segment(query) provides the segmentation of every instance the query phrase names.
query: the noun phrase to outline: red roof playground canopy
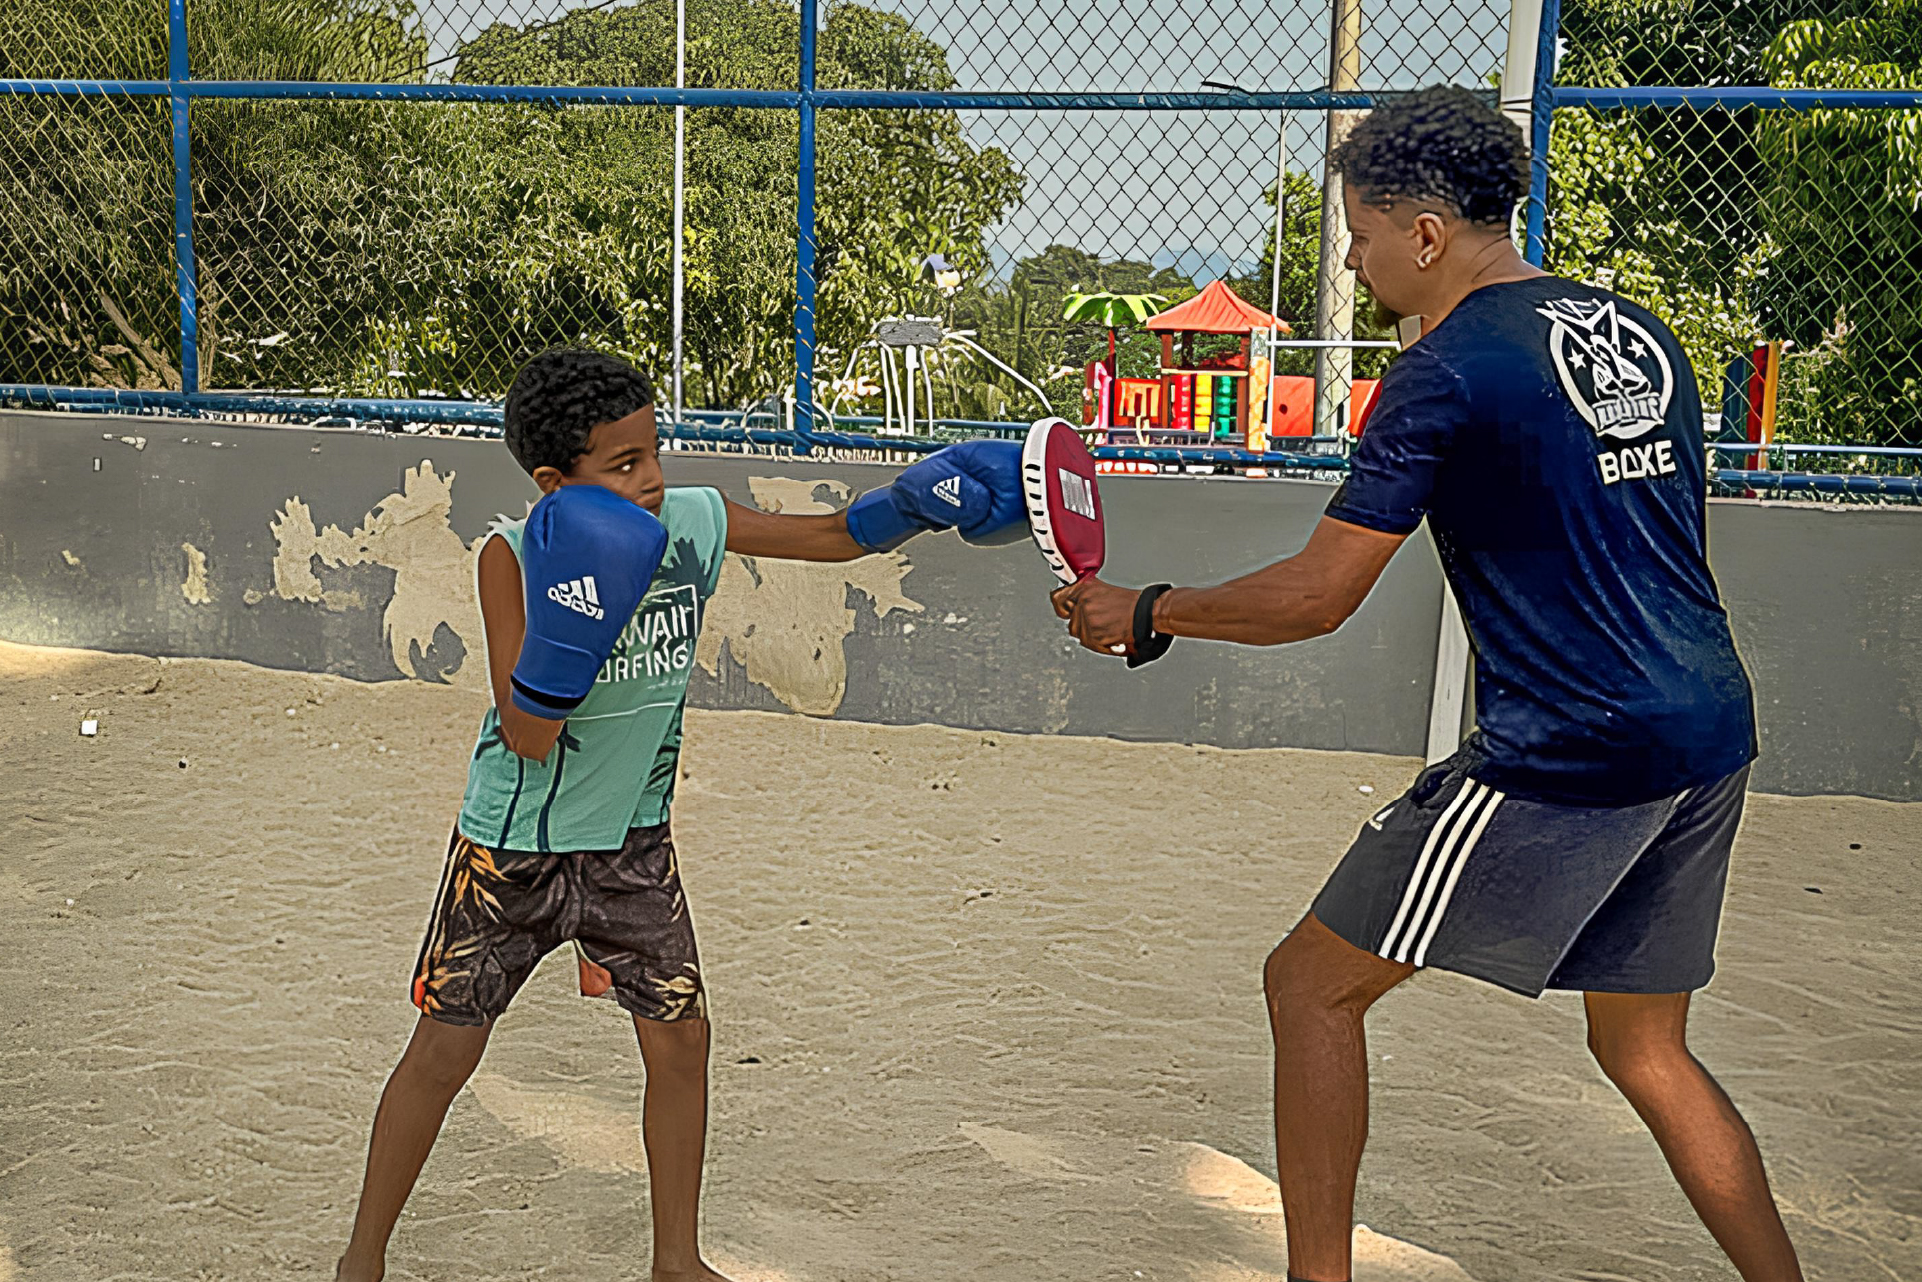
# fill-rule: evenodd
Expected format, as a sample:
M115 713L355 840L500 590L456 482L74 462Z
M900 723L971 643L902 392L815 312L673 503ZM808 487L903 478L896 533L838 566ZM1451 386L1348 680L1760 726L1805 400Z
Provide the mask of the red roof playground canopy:
M1218 279L1205 287L1199 295L1149 319L1144 327L1151 331L1225 334L1246 332L1257 329L1277 328L1284 333L1292 332L1290 326L1285 322L1243 300Z

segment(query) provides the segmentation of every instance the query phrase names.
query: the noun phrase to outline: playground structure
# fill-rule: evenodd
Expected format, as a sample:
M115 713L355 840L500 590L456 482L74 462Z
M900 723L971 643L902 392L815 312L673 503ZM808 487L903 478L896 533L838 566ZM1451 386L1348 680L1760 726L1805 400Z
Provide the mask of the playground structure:
M1755 470L1767 466L1768 449L1775 439L1783 358L1789 345L1781 341L1757 340L1751 351L1733 359L1724 369L1718 441L1725 443L1750 443L1763 448L1744 457L1739 466Z
M1161 358L1157 377L1118 377L1114 355L1087 364L1083 420L1103 443L1207 445L1263 450L1271 438L1312 436L1314 423L1315 381L1311 376L1273 375L1270 353L1276 340L1293 333L1290 323L1243 300L1219 279L1191 299L1147 319L1143 327L1161 337ZM1343 430L1357 436L1377 382L1365 379L1352 382ZM1240 347L1196 358L1196 336L1238 335Z

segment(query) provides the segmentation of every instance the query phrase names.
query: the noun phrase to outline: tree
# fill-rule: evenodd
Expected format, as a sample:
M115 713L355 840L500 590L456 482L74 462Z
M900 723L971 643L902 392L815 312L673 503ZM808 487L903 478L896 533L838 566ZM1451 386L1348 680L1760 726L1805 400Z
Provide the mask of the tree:
M967 277L978 277L991 266L984 232L1019 204L1025 180L999 148L974 148L953 111L841 110L822 113L819 129L819 214L817 222L823 342L842 348L859 342L877 318L908 310L924 298L919 266L928 255L940 253ZM821 87L936 92L956 87L945 51L897 15L842 2L831 8L823 33L817 81Z
M1167 307L1167 298L1157 294L1126 294L1099 292L1071 295L1064 304L1063 319L1069 322L1093 322L1105 327L1108 337L1108 359L1112 362L1116 355L1116 332L1118 328L1138 326Z
M1723 367L1760 337L1789 339L1805 350L1788 364L1777 429L1781 437L1889 443L1913 438L1919 396L1907 346L1917 337L1906 304L1916 290L1903 265L1916 251L1913 208L1904 203L1916 176L1907 112L1705 110L1557 111L1551 140L1547 267L1616 290L1649 307L1674 329L1694 364L1705 406L1719 405ZM1668 84L1897 87L1916 84L1916 10L1913 0L1782 0L1746 5L1703 5L1684 0L1572 0L1563 9L1561 82L1597 86Z
M1673 329L1694 365L1705 407L1718 404L1722 369L1755 335L1758 318L1748 287L1767 268L1775 249L1760 224L1753 200L1743 198L1757 163L1750 141L1753 113L1718 110L1610 112L1575 109L1556 112L1551 135L1547 270L1614 289L1649 308ZM1759 74L1759 60L1777 21L1767 5L1703 6L1680 0L1580 0L1564 8L1562 82L1602 87L1653 84L1754 84Z
M10 148L0 186L13 213L0 227L0 347L10 376L30 381L145 387L178 387L178 301L175 290L170 106L162 99L95 99L81 102L15 97L0 107ZM195 73L223 78L380 79L419 61L420 43L404 34L406 11L362 0L207 0L196 11ZM284 106L201 102L193 107L192 128L196 148L197 246L208 268L201 282L202 375L218 373L228 302L252 306L267 283L250 279L241 290L224 291L220 264L233 239L258 239L291 196L290 235L277 251L289 271L310 260L294 232L321 234L337 223L350 234L359 221L351 205L329 204L323 187L248 184L240 199L223 204L217 192L228 159L271 157L288 139L260 122L293 120ZM0 28L28 38L0 40L0 75L164 78L167 48L165 10L139 0L62 0L54 6L11 0L0 11ZM372 163L395 149L363 108L347 104L311 104L298 117L301 129Z
M1291 323L1297 334L1308 334L1314 327L1321 233L1321 186L1305 172L1288 170L1285 175L1286 202L1283 211L1280 287L1275 315ZM1262 256L1253 274L1230 283L1243 298L1266 311L1270 305L1276 249L1275 225L1271 219L1266 233ZM1354 335L1357 339L1384 340L1396 337L1391 323L1381 315L1370 293L1357 283ZM1282 349L1276 353L1275 374L1312 375L1315 363L1309 349ZM1379 377L1392 354L1385 349L1358 349L1354 355L1354 377ZM1277 187L1271 183L1264 191L1264 201L1272 206L1277 198Z
M503 155L528 189L502 211L513 218L487 241L497 256L476 265L499 314L546 331L579 324L631 358L662 369L669 345L671 113L665 109L571 108L548 111L550 130L522 135ZM986 260L981 232L1018 197L1020 179L1001 152L969 147L952 112L836 113L822 113L818 132L817 340L824 349L849 348L911 292L920 258L939 251L964 264ZM688 112L685 342L696 398L715 405L737 405L778 393L792 375L797 125L789 112L708 108ZM456 79L492 83L669 83L673 69L672 16L667 0L648 1L616 12L581 11L538 33L493 26L462 51ZM688 84L699 87L784 88L794 83L799 14L776 0L695 0L689 17ZM898 17L846 4L833 9L822 37L817 76L825 87L924 89L951 87L943 51ZM487 332L472 319L441 331ZM527 336L516 359L539 346Z
M500 395L520 361L547 346L588 343L661 370L669 342L672 110L662 108L197 101L191 114L204 385L388 394ZM169 117L166 102L14 100L0 106L13 148L0 189L18 212L0 233L0 349L19 380L177 386ZM819 322L823 344L850 343L915 285L909 263L930 251L985 264L983 230L1018 199L1021 178L998 150L972 148L952 113L822 113ZM728 406L779 392L792 378L796 118L788 111L689 111L687 333L693 400ZM410 4L377 0L195 0L195 74L220 78L357 81L423 79L426 51ZM580 10L545 28L490 27L460 50L455 79L480 83L671 84L674 54L670 0L611 11ZM43 4L0 0L0 28L33 35L0 47L0 75L165 75L165 15L147 0L55 0L55 22ZM799 13L779 0L692 0L689 83L782 89L794 84ZM935 88L951 85L942 50L899 18L841 4L822 33L821 82L852 87Z
M1131 259L1107 260L1073 246L1057 245L1016 261L1005 280L978 277L967 282L952 303L953 322L1044 389L1057 410L1080 403L1085 365L1107 354L1107 330L1099 320L1066 320L1064 314L1068 297L1080 293L1154 294L1176 303L1196 294L1194 283L1178 271ZM958 417L1001 418L1025 416L1032 399L1007 378L971 370L969 381L951 385L952 411ZM1117 337L1116 355L1121 376L1152 376L1159 367L1159 345L1153 336L1137 330Z
M1922 444L1922 277L1922 133L1911 111L1822 109L1798 113L1771 113L1760 123L1756 143L1767 170L1760 208L1779 251L1773 270L1758 291L1771 335L1792 341L1804 354L1788 364L1802 439L1883 444ZM1802 20L1786 26L1768 48L1763 62L1772 85L1787 88L1910 90L1922 88L1922 0L1886 0L1871 17Z

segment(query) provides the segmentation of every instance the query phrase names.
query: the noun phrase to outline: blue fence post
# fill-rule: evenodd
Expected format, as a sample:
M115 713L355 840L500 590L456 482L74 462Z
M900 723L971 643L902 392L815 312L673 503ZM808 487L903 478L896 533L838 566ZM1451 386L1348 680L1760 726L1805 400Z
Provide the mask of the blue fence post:
M169 0L169 51L168 78L172 123L172 150L174 166L174 230L177 288L179 300L181 393L191 396L199 391L196 269L192 236L192 196L188 98L185 82L191 78L186 21L186 0Z
M799 133L798 156L796 308L795 313L796 360L794 426L801 440L796 452L809 452L814 434L814 375L816 336L816 236L815 232L816 176L816 55L820 0L800 0Z
M1526 222L1525 257L1530 264L1541 267L1545 254L1545 224L1549 174L1550 138L1555 101L1554 75L1559 36L1560 0L1543 0L1531 98L1531 173Z

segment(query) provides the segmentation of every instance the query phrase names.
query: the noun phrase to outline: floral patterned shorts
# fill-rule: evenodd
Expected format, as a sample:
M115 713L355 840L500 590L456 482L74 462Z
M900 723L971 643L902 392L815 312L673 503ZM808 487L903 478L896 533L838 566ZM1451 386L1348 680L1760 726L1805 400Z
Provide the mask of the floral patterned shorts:
M448 1024L478 1026L499 1017L544 955L570 940L576 946L582 995L610 997L635 1016L661 1021L706 1017L705 1001L695 940L667 824L632 829L618 850L548 853L489 849L454 831L412 988L413 1002L425 1015Z

